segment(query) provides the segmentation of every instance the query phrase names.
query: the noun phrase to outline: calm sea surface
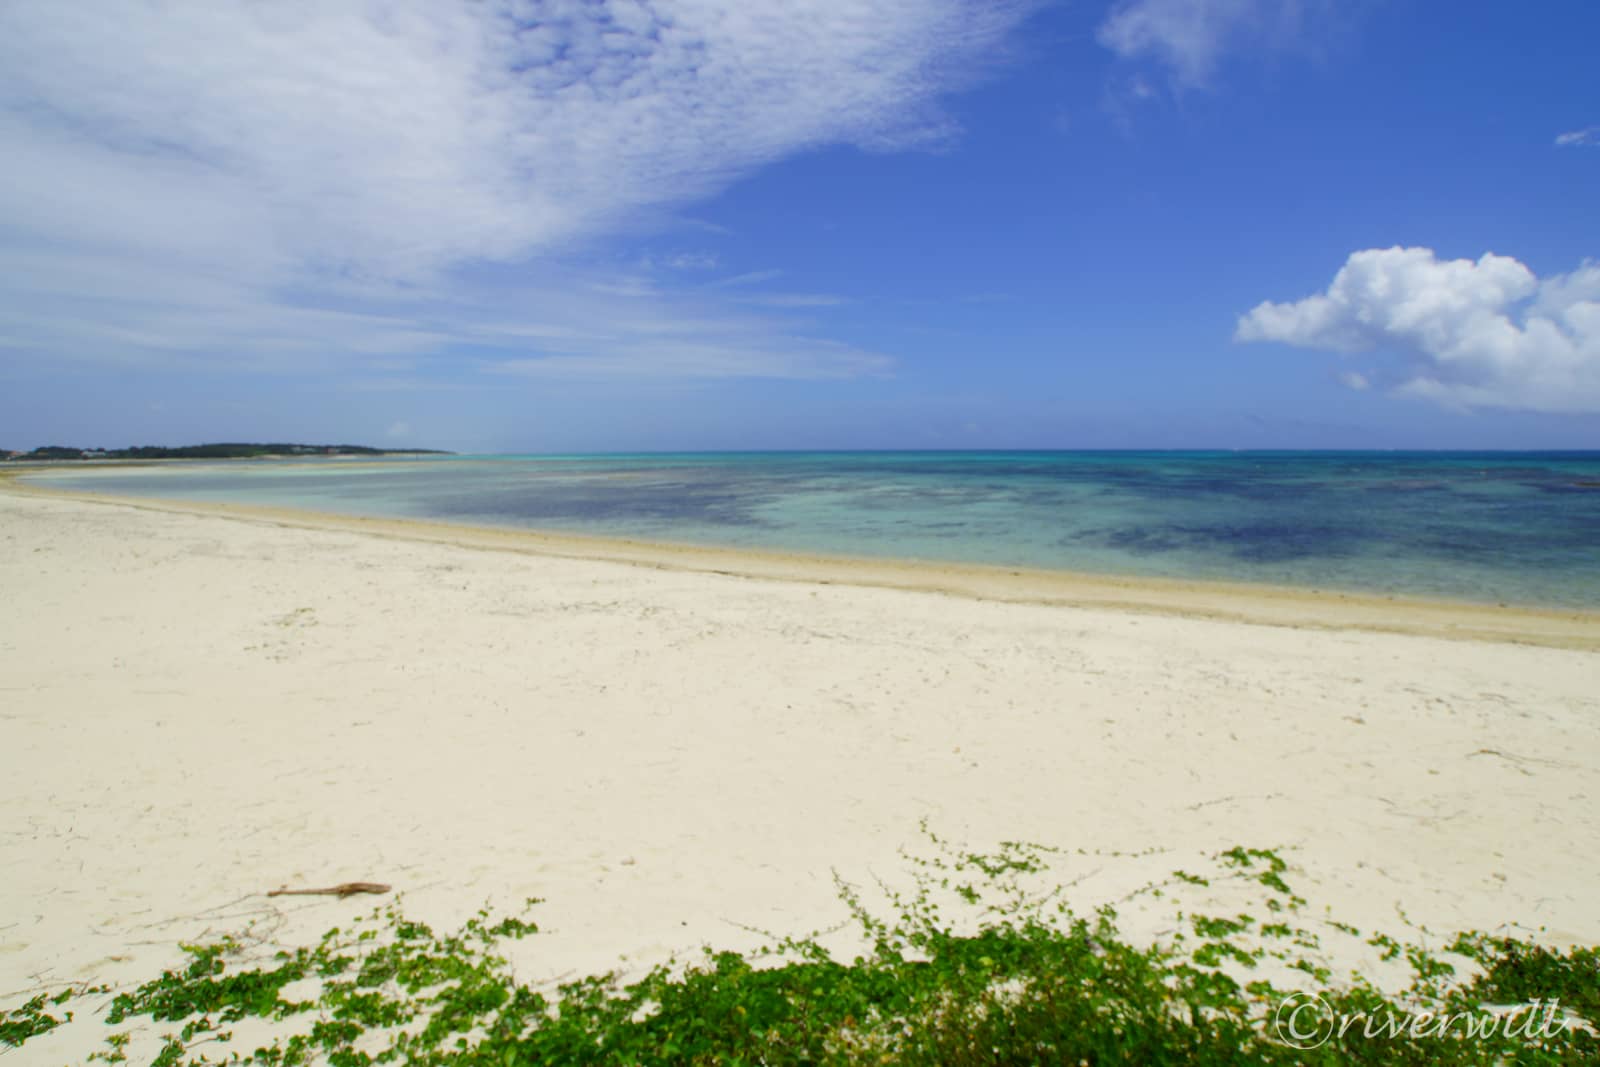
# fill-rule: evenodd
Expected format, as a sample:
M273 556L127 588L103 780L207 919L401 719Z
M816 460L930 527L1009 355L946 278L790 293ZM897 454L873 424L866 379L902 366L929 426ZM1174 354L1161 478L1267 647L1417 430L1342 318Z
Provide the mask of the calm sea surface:
M377 516L418 518L720 545L778 548L848 555L961 561L1124 574L1232 580L1600 609L1600 453L910 452L451 457L353 462L206 464L49 474L40 482L106 492L287 506Z

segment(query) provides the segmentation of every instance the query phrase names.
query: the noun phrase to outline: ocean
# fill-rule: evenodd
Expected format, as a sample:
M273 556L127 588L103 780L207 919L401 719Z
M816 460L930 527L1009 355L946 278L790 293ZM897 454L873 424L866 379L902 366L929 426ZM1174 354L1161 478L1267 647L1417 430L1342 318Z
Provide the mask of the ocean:
M1600 453L1085 452L880 452L401 457L379 460L209 463L53 472L33 478L43 484L119 494L282 506L344 513L850 556L964 562L1112 574L1270 583L1303 587L1587 609L1600 608Z

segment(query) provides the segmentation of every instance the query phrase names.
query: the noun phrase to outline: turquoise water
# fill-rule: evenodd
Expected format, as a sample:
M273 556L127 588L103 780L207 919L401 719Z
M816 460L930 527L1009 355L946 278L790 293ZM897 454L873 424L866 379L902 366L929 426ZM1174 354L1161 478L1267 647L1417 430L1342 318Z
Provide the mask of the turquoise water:
M207 464L50 474L40 482L106 492L287 506L376 516L417 518L697 543L916 559L945 560L1121 574L1248 581L1486 601L1600 608L1600 453L909 452L447 457L366 462Z

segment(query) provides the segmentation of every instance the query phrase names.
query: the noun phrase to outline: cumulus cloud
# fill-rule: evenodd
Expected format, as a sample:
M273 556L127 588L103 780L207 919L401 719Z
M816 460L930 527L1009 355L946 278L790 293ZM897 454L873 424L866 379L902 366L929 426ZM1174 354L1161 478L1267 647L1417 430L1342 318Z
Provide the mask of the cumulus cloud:
M1301 37L1308 22L1327 13L1327 0L1120 0L1101 24L1096 36L1101 44L1125 59L1150 57L1169 65L1179 86L1196 87L1208 84L1223 53L1236 46L1280 47Z
M341 351L353 331L367 347L431 345L456 332L450 322L420 323L413 307L393 316L394 303L443 286L465 266L571 257L587 243L714 192L753 168L812 146L845 143L878 151L934 142L952 132L937 97L967 79L1024 12L1020 0L829 0L784 4L729 0L486 0L480 2L333 0L108 0L90 5L23 0L0 6L0 149L8 163L0 192L0 244L48 268L0 288L1 331L13 346L131 353L178 335L204 348L207 323L250 320L324 351ZM341 318L355 302L367 314L376 300L399 325ZM330 333L312 320L332 314Z
M1600 126L1592 126L1585 128L1560 134L1555 139L1555 145L1563 147L1600 146Z
M1586 262L1573 272L1540 279L1517 259L1488 253L1476 260L1439 260L1430 248L1392 248L1353 252L1326 291L1291 303L1264 302L1239 319L1235 337L1241 341L1272 341L1339 352L1389 351L1405 360L1396 378L1400 390L1461 407L1494 407L1556 412L1600 412L1600 264Z

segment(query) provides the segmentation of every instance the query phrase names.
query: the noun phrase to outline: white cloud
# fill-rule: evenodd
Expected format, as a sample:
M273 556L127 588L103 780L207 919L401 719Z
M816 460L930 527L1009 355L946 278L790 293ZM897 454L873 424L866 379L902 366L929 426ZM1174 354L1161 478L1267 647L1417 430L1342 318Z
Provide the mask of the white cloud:
M1589 146L1600 146L1600 126L1592 126L1582 129L1563 133L1557 136L1554 143L1558 146L1566 147Z
M712 193L753 168L812 146L843 143L884 150L949 135L936 98L965 79L1023 14L1018 0L823 0L789 5L738 0L485 0L481 3L341 0L103 0L92 5L20 0L0 6L0 153L8 161L0 193L0 241L10 254L50 262L45 274L8 271L0 279L0 341L43 353L141 359L169 344L224 359L252 322L333 357L348 348L350 321L325 330L307 318L381 306L400 326L359 325L363 347L444 345L462 325L441 320L419 329L414 302L475 264L571 260L585 244ZM708 268L708 255L671 266Z
M1556 412L1600 412L1600 264L1586 262L1573 272L1541 279L1518 260L1489 253L1476 260L1439 260L1430 248L1392 248L1353 252L1326 292L1291 303L1265 302L1240 318L1235 335L1239 341L1269 341L1342 352L1390 350L1407 360L1398 378L1400 390L1461 407L1494 407Z
M1302 37L1307 22L1324 14L1330 8L1326 0L1120 0L1099 27L1097 40L1124 59L1151 57L1169 66L1179 87L1202 87L1209 82L1222 56L1228 49L1243 45L1281 47Z
M1357 391L1367 391L1370 387L1370 381L1366 376L1358 372L1348 371L1339 374L1339 381L1348 388Z

